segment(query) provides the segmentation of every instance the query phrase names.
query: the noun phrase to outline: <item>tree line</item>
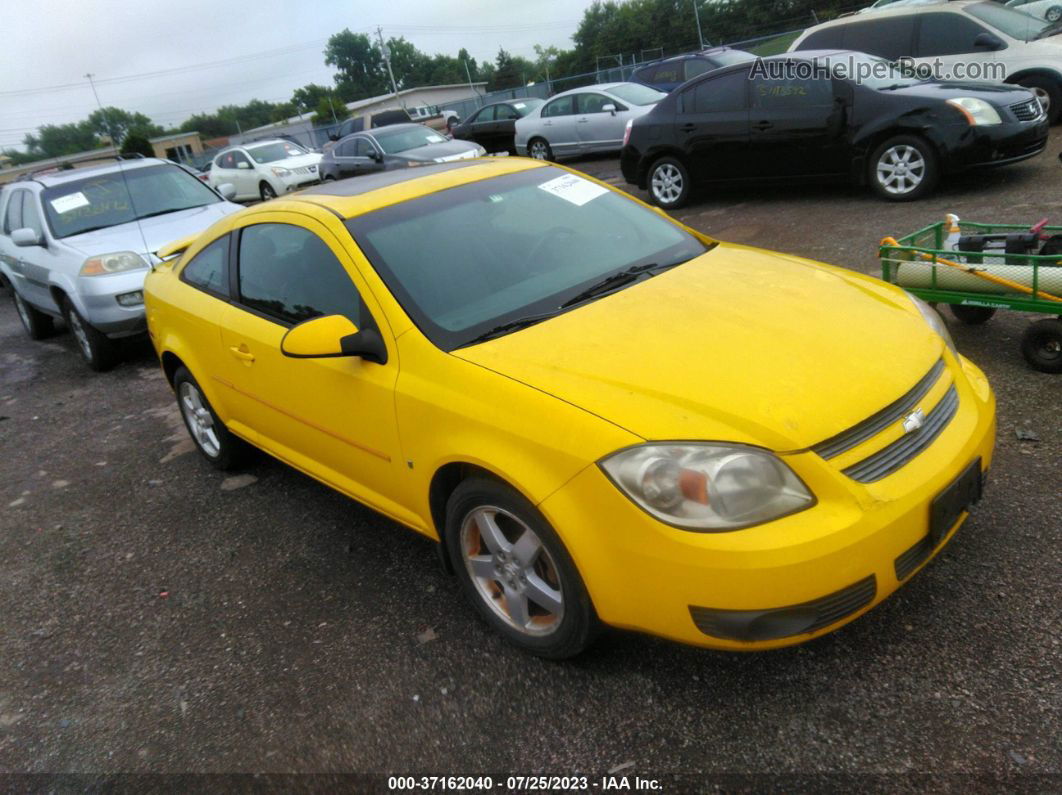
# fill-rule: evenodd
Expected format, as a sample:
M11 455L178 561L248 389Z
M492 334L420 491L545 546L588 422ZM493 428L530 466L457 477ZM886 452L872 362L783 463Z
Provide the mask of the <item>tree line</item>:
M596 71L600 66L615 66L617 55L627 63L634 57L670 54L697 46L698 35L693 6L696 2L704 41L715 45L773 33L799 29L836 15L850 0L599 0L586 9L568 49L535 45L533 59L512 54L500 47L493 61L478 62L462 47L456 56L424 53L402 36L389 38L384 45L365 34L344 30L331 36L323 53L325 64L335 69L334 86L323 86L312 83L295 90L289 100L278 103L254 99L243 105L226 105L210 113L193 114L172 131L198 131L205 139L223 137L305 113L319 124L341 121L349 115L346 103L389 93L393 89L385 61L389 60L397 89L483 81L488 92L561 77ZM36 134L25 135L26 152L3 151L16 164L93 149L112 139L118 146L133 142L142 151L148 138L166 132L141 113L106 107L78 123L40 126Z

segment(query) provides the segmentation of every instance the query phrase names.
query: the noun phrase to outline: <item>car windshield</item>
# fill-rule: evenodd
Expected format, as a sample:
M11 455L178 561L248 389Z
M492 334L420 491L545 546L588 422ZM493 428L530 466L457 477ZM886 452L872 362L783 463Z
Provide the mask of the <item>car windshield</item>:
M643 106L654 104L666 97L666 93L638 83L626 83L608 88L607 92L632 105Z
M555 167L544 166L441 191L348 220L348 229L413 321L439 347L447 351L469 343L493 329L530 316L563 312L561 305L608 277L633 266L672 266L702 254L709 247L675 224L617 192Z
M965 12L994 28L1013 38L1025 41L1030 41L1037 38L1049 28L1056 27L1058 23L1048 23L1027 13L1003 6L993 2L983 2L964 7Z
M284 141L271 143L253 147L248 147L247 151L256 162L262 164L275 162L302 155L307 154L307 150L292 142Z
M442 135L426 127L418 125L398 129L376 132L375 137L377 142L386 154L393 154L433 144L442 143L446 140Z
M816 63L820 64L829 69L837 79L854 80L857 76L861 85L877 90L891 90L917 84L925 81L912 75L892 61L861 53L848 52L841 56L827 56L816 59Z
M518 112L521 117L525 116L533 110L543 104L544 100L536 98L526 98L513 101L509 104Z
M46 188L42 193L42 203L54 237L63 238L97 229L110 227L140 219L212 204L222 201L209 187L183 169L174 165L157 166L125 169L124 175L116 171Z

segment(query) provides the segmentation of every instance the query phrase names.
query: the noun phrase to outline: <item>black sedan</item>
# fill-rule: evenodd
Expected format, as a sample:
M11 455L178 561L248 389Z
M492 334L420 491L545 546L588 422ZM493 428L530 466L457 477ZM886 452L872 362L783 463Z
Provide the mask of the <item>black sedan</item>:
M484 106L472 114L468 119L458 122L451 127L451 133L455 139L472 141L484 147L486 151L491 153L505 151L512 155L516 154L514 142L515 122L542 104L544 100L536 98L522 98Z
M323 155L318 168L322 181L339 179L411 166L474 158L486 154L484 148L472 142L447 140L443 135L421 124L408 123L392 125L354 134L341 139Z
M869 185L879 196L893 201L914 200L929 193L942 175L968 169L1012 163L1040 154L1047 144L1048 120L1041 106L1030 90L1008 85L947 83L914 78L891 63L859 52L810 51L782 55L718 70L682 85L648 113L629 124L620 163L626 181L647 190L655 204L668 209L683 206L697 184L792 180L847 180Z

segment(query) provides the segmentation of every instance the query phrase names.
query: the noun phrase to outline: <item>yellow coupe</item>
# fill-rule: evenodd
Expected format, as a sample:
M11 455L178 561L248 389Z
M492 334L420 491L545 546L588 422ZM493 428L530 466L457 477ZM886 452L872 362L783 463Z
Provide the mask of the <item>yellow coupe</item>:
M937 313L897 288L852 271L710 239L609 186L554 165L517 158L486 159L387 172L317 187L229 215L197 238L170 245L144 286L149 331L190 432L203 456L220 468L232 467L248 443L434 540L478 612L506 638L531 653L558 659L580 652L603 623L720 649L758 650L798 643L834 630L883 600L941 549L979 498L994 446L995 399L983 372L957 353Z

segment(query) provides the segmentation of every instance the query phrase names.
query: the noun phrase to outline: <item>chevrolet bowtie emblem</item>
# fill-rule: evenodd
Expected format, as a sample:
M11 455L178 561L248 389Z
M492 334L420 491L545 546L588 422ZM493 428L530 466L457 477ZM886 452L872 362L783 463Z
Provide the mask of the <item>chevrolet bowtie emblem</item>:
M904 417L902 423L905 434L912 433L922 428L925 422L925 413L920 407L913 412Z

